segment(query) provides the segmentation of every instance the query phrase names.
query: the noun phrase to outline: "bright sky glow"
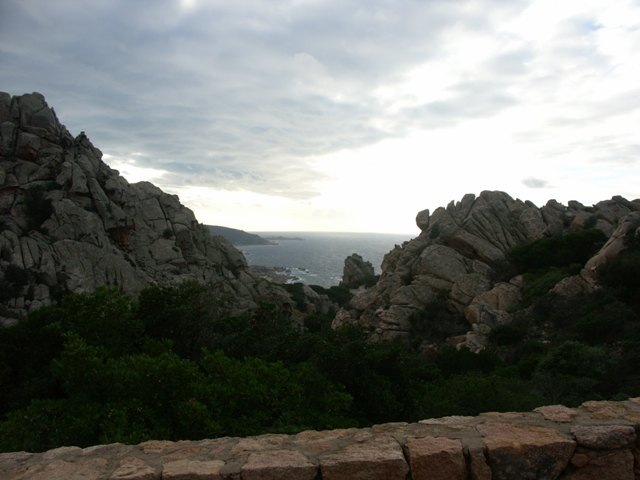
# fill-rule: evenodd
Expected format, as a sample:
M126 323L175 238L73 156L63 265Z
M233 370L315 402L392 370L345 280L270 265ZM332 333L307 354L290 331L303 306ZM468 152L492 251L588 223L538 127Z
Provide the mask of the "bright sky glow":
M454 0L449 2L317 1L119 0L87 2L76 0L4 0L0 6L0 89L14 94L41 91L74 136L83 130L105 154L104 160L131 182L147 180L180 197L202 222L253 231L355 231L417 233L415 214L422 209L442 206L467 194L495 188L540 206L553 197L564 204L572 198L588 205L615 195L638 199L640 180L640 4L635 0Z

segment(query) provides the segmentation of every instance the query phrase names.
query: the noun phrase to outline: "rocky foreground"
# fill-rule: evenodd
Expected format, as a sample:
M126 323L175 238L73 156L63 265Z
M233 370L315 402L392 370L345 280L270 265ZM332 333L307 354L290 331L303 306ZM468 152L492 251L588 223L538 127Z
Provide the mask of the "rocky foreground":
M244 438L224 438L196 441L151 441L133 446L114 444L85 448L65 447L38 454L23 452L0 454L0 477L6 480L200 480L231 479L254 480L412 480L430 479L463 480L541 479L588 480L640 480L640 397L623 402L590 401L574 409L558 405L541 407L530 413L488 413L475 417L450 417L426 420L414 424L398 423L379 425L364 429L347 429L328 431L307 431L294 435L266 435Z

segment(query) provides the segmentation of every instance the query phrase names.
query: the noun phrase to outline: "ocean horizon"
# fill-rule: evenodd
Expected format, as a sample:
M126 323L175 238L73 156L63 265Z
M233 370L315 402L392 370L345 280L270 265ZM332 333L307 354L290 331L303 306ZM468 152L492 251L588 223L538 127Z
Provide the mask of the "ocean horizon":
M278 267L284 269L292 278L291 282L300 282L313 285L319 285L327 288L339 284L343 274L344 260L353 253L361 255L363 259L372 263L375 273L380 274L383 257L396 246L415 237L419 234L371 233L351 232L262 231L260 232L250 232L272 240L275 245L250 245L237 247L245 256L250 266Z

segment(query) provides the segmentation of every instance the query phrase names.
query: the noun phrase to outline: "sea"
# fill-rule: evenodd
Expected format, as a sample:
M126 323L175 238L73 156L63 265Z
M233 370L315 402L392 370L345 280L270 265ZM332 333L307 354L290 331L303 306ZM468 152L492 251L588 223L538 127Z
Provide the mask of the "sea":
M375 273L379 275L384 255L396 246L417 236L409 234L305 232L251 232L273 241L275 245L253 245L236 247L243 252L250 266L276 267L285 269L290 278L289 282L299 282L312 285L319 285L326 288L337 285L342 279L344 260L353 253L361 255L364 260L372 263Z

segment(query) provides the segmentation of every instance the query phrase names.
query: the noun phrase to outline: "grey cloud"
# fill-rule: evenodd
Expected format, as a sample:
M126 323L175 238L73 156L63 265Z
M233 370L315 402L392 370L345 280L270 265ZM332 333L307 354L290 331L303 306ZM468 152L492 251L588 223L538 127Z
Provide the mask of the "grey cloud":
M529 177L522 180L522 183L526 186L530 188L535 189L549 188L550 186L548 181L543 179L533 177Z
M451 89L453 95L449 99L430 102L414 107L407 108L403 110L404 121L431 127L444 127L463 122L469 119L494 115L507 108L518 103L516 99L506 94L503 86L499 83L490 83L482 81L459 84Z
M84 129L97 147L114 156L128 157L133 152L142 152L141 165L168 170L171 185L204 184L222 188L245 188L264 193L277 192L297 199L314 196L319 175L310 168L310 157L371 144L387 137L400 135L414 126L439 127L497 113L518 103L508 87L521 80L536 50L527 45L494 56L472 80L452 87L450 99L407 108L392 116L370 92L409 69L439 55L445 36L452 27L491 32L499 12L523 9L527 2L494 0L437 2L419 0L352 2L334 0L319 2L265 1L202 1L192 10L180 9L178 1L97 0L82 3L72 0L6 0L0 3L0 48L3 88L15 94L40 90L74 134ZM561 55L574 55L579 45L562 45ZM629 106L628 97L615 104L619 110ZM381 118L388 127L384 130L372 126Z

